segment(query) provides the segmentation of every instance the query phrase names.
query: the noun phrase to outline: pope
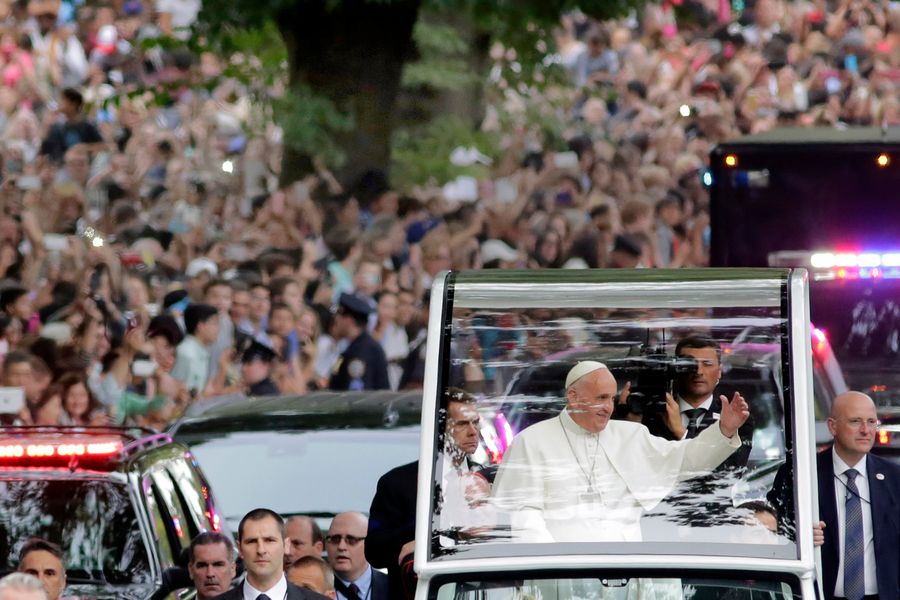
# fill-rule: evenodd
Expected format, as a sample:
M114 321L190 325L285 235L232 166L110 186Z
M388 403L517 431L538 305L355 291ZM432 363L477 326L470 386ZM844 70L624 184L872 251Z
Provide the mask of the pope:
M566 377L566 407L559 415L528 427L516 436L504 457L493 486L493 501L497 508L508 513L514 537L521 542L609 541L637 541L641 540L640 517L669 494L677 482L711 472L742 445L737 430L749 418L749 407L739 393L730 400L721 396L722 407L718 427L710 427L691 439L672 441L651 435L642 424L626 421L611 421L617 398L617 382L604 363L584 360L573 367Z

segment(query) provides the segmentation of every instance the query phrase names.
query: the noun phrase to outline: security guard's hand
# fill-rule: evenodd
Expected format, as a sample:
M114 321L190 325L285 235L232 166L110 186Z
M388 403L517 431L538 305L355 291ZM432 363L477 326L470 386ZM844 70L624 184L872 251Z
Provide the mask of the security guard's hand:
M619 395L617 402L620 405L627 405L627 401L630 394L631 382L627 381L623 387ZM634 413L629 410L625 416L626 420L639 423L642 423L643 415Z
M672 394L666 393L666 409L664 417L665 425L673 435L674 439L679 440L684 438L686 430L682 422L679 404L673 398Z
M824 529L826 525L824 521L820 521L813 526L813 540L814 546L824 546Z

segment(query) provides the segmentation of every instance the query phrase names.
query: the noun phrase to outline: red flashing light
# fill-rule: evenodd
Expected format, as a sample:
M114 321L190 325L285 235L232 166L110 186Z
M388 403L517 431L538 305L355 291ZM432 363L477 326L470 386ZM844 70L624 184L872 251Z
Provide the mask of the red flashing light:
M882 429L877 432L877 439L878 443L882 445L886 445L890 444L890 437L891 439L890 431Z
M44 458L99 457L112 456L118 453L123 447L121 441L107 441L84 443L59 443L49 442L28 444L6 443L0 443L0 459L7 458L34 458L39 459Z
M815 354L821 354L827 350L828 342L826 333L822 330L818 328L813 328L812 332L813 342L813 350Z
M884 168L890 165L890 156L886 153L881 153L877 156L876 161L877 165L881 168Z

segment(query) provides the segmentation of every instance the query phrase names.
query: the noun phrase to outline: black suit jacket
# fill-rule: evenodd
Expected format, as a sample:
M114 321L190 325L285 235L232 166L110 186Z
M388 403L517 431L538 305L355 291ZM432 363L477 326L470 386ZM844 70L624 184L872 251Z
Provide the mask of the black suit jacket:
M404 596L401 578L401 569L397 562L402 546L415 538L415 520L417 489L418 461L394 468L379 479L375 495L370 508L368 530L365 545L365 557L374 568L388 568L388 594L385 598L402 600Z
M897 600L900 596L900 467L882 458L868 454L866 472L869 489L875 549L877 582L880 600ZM844 525L838 522L837 502L834 478L832 448L817 454L818 496L820 520L825 522L825 541L822 549L823 591L825 600L833 600L839 561L839 528Z
M389 600L390 597L388 577L379 571L373 570L370 591L366 600ZM339 592L346 598L348 597L348 590L341 580L335 576L335 589Z
M287 591L286 600L320 600L327 599L327 597L307 589L296 586L287 581ZM214 600L243 600L243 582L216 597ZM270 600L282 600L279 598L273 598Z

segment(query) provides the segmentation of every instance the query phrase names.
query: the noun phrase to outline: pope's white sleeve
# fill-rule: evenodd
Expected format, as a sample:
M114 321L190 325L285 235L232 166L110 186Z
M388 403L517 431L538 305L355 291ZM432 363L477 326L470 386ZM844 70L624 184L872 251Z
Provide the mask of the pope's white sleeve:
M737 433L731 438L726 438L722 432L717 422L702 431L694 438L679 443L685 444L685 452L681 470L679 480L689 479L698 475L711 472L724 462L734 451L741 447L741 439Z
M515 438L505 454L501 465L496 476L492 490L492 501L497 510L508 513L513 537L518 542L552 542L553 538L549 532L543 517L544 503L544 495L543 482L538 472L542 468L533 462L529 456L527 441L521 435Z

